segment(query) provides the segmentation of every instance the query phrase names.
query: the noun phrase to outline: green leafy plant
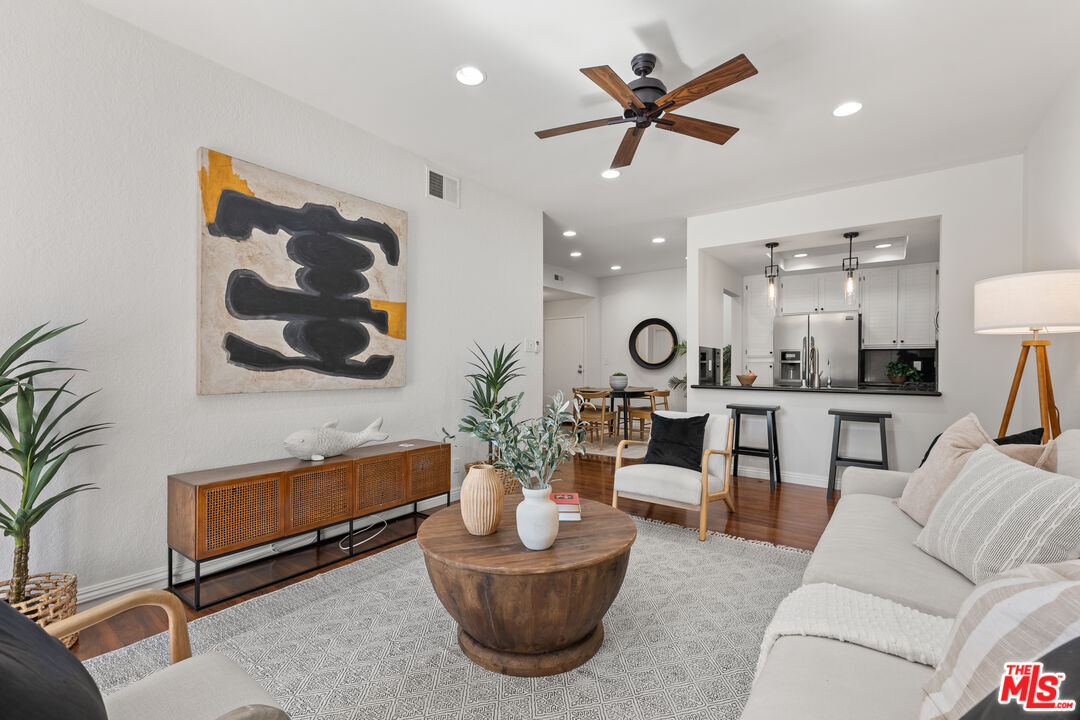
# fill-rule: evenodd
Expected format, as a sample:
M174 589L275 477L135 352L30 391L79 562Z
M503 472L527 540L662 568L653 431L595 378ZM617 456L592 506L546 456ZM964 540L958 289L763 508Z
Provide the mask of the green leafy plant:
M677 391L681 391L685 396L687 387L687 374L682 376L671 376L668 380L668 385L670 389ZM677 357L684 357L687 353L687 344L685 339L675 346L675 352Z
M730 383L731 377L731 355L732 347L730 344L722 347L722 363L723 371L722 384L727 385Z
M615 372L611 374L613 375L611 376L621 376L625 377L626 375L626 373L622 372Z
M31 529L59 502L77 493L96 488L92 483L75 484L46 498L43 494L65 463L72 455L97 446L97 444L74 444L76 440L109 427L110 423L94 423L66 431L60 428L61 421L98 391L80 397L68 390L72 377L57 388L39 389L34 386L34 376L65 369L52 366L50 361L26 361L17 365L11 364L30 349L72 327L68 326L39 335L42 325L21 338L0 357L0 366L6 373L0 380L6 406L14 398L14 423L7 407L0 407L0 452L8 462L0 464L0 469L19 479L21 487L18 501L10 503L0 499L0 529L15 542L12 577L7 600L10 604L24 601L27 577ZM38 401L39 392L47 397L42 405ZM60 402L66 396L75 398L69 402ZM39 366L32 370L17 371L30 366Z
M888 364L885 369L886 375L890 378L905 378L914 382L920 382L923 378L922 373L908 363L900 361L893 361Z
M562 393L557 391L551 398L540 417L518 423L512 419L513 411L481 420L479 432L495 446L497 457L494 466L514 476L524 488L539 489L548 486L553 475L560 465L575 454L583 454L584 429L581 425L576 411L579 399L564 400ZM509 410L516 411L523 395L519 395L512 399Z
M496 451L490 439L483 436L482 421L494 417L504 417L512 405L515 412L520 399L520 394L517 403L512 402L513 398L504 398L500 395L509 382L523 375L520 361L517 356L520 344L508 350L505 344L493 350L490 355L476 342L476 348L469 350L475 359L468 364L476 371L466 374L470 387L470 396L465 399L466 405L473 411L459 422L459 430L488 441L488 461L493 462L496 458Z
M27 382L38 376L63 370L76 370L72 368L55 367L51 360L20 360L35 347L81 323L63 326L44 333L45 323L35 328L18 339L0 355L0 408L16 397L16 388L20 382Z

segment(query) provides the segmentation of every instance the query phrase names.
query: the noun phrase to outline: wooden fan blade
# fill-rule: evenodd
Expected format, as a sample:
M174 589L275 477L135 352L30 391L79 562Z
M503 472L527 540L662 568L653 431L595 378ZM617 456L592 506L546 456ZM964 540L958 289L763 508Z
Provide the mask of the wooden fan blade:
M690 117L671 114L665 114L660 122L656 123L656 127L689 136L720 144L726 143L740 128L725 125ZM671 124L664 123L669 120Z
M610 67L606 65L581 69L580 71L617 101L625 108L629 107L641 111L645 106L629 87Z
M536 132L537 137L544 139L558 135L604 126L623 119L620 115L612 118L607 118L568 125Z
M742 54L688 82L663 96L656 101L657 107L662 107L669 102L674 103L666 109L675 109L757 74L757 68Z
M611 164L612 169L624 167L630 165L632 161L644 132L645 128L639 128L635 126L627 130Z

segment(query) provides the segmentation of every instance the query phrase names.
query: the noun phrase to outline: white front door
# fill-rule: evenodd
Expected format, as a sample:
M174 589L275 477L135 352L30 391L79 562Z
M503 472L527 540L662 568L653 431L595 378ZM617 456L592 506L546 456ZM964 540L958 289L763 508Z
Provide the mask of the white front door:
M545 401L558 390L563 393L564 398L569 398L571 388L584 386L584 369L585 323L583 317L544 319L544 376L543 381Z

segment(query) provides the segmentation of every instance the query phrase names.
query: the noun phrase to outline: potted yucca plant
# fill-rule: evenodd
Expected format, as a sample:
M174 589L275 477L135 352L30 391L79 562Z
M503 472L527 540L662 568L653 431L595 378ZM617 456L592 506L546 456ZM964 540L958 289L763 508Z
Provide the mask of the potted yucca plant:
M76 577L70 573L29 574L30 531L58 503L74 494L96 488L92 483L79 483L49 495L46 491L68 459L73 455L98 445L76 443L79 439L108 427L109 423L94 423L70 429L61 428L62 420L95 393L79 396L68 389L72 377L57 387L36 387L34 382L46 374L73 369L56 367L50 360L23 360L31 349L74 326L64 326L46 333L43 324L20 338L0 355L0 469L18 479L18 495L9 495L0 484L0 529L14 540L14 558L11 580L0 584L0 597L24 614L42 625L74 614L76 604ZM74 644L77 635L63 639L68 646Z

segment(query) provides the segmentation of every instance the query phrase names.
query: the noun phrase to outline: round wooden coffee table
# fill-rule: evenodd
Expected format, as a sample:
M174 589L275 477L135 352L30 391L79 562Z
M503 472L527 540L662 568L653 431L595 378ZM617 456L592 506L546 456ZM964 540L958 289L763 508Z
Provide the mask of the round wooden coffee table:
M435 592L451 616L459 623L458 639L463 652L476 664L502 674L531 677L558 674L582 665L597 652L603 641L602 619L620 590L637 530L629 516L609 505L582 499L582 521L561 522L556 543L546 551L531 551L523 546L516 533L515 510L522 496L506 496L502 523L493 535L478 537L467 532L457 505L440 510L422 523L417 536Z

